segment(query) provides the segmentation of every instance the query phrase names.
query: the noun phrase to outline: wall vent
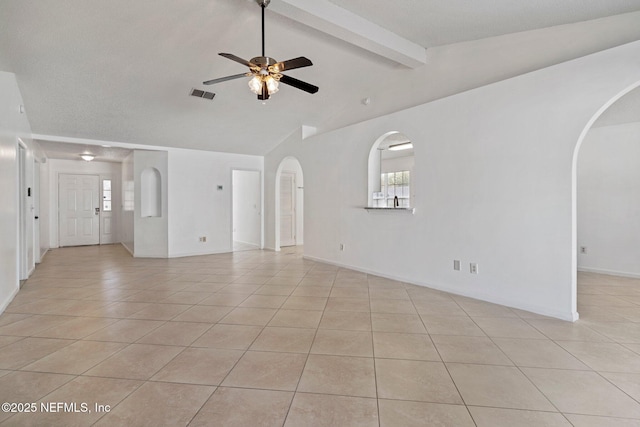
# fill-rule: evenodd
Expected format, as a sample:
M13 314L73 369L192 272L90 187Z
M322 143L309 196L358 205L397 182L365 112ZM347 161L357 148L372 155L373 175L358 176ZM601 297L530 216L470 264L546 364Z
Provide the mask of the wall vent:
M193 96L206 99L211 100L215 97L215 93L205 91L193 88L192 89L189 95Z

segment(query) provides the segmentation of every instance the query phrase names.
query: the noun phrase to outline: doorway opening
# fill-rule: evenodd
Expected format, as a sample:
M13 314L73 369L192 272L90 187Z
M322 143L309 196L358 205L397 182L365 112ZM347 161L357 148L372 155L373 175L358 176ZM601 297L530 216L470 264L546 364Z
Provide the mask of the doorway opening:
M587 285L602 284L602 274L640 279L640 267L637 262L640 252L640 227L634 219L640 209L640 187L637 161L640 156L640 122L636 117L632 120L624 120L626 109L633 113L633 106L640 101L640 81L615 95L595 113L582 131L573 153L572 182L572 301L574 312L586 307L578 304L578 282L588 290ZM606 280L614 284L618 279Z
M232 248L233 252L240 251L253 250L262 248L262 195L261 172L256 170L232 170Z
M278 251L285 247L294 247L303 245L304 221L304 185L302 168L298 160L292 157L288 157L283 159L278 168L276 173L275 224L276 228L275 233L275 250Z

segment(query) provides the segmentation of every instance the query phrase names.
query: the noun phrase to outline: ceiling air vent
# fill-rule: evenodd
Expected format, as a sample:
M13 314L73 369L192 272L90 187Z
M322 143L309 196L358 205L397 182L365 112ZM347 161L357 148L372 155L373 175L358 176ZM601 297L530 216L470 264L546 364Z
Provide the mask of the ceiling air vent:
M193 88L190 93L191 96L193 96L206 99L211 100L215 97L215 93L205 91Z

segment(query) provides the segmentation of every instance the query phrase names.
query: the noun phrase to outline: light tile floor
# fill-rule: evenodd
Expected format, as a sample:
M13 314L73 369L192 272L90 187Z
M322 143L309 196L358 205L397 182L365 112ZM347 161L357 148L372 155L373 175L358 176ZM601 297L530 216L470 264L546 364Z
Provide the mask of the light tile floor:
M573 324L521 311L389 280L302 259L298 248L281 252L258 251L164 260L132 258L120 245L58 249L50 251L0 319L0 402L36 403L37 413L0 413L3 425L207 426L640 426L640 280L579 273L579 309L581 320ZM80 412L42 411L40 404L75 403ZM97 411L95 405L110 406L110 411Z

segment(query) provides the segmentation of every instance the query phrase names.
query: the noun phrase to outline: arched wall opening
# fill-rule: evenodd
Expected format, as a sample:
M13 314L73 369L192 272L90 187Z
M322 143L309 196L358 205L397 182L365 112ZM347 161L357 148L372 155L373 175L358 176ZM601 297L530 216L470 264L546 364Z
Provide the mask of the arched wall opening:
M572 308L573 312L577 312L577 283L578 261L578 165L578 161L581 147L587 135L592 128L594 124L606 110L610 108L613 104L635 89L640 87L640 80L623 89L598 109L584 127L579 137L573 152L571 178L572 183L571 190L571 222L572 226L571 233L572 250L571 259L571 288Z
M388 131L375 140L369 152L368 163L367 194L368 199L367 207L392 207L396 204L401 207L413 207L414 186L409 184L414 171L414 152L411 138L398 131ZM389 180L393 181L391 186L387 185Z
M275 188L275 250L280 251L282 247L303 245L304 241L304 179L301 165L297 158L288 156L281 161L276 171Z

